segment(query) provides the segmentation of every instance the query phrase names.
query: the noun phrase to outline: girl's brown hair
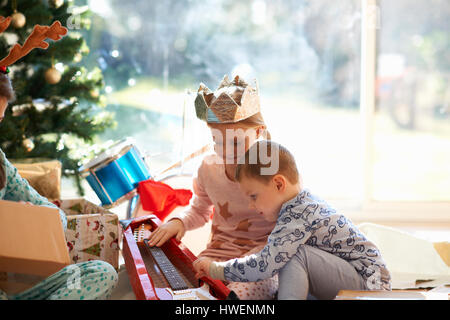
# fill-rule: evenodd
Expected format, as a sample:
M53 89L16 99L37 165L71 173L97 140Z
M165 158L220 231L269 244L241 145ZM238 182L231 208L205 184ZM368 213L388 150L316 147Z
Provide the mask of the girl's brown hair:
M6 98L8 102L14 100L15 98L14 90L13 90L10 79L9 78L6 74L0 73L0 96ZM2 162L0 158L0 190L4 188L6 184L6 175L3 160Z
M9 103L10 102L13 101L15 98L14 90L13 90L10 79L9 78L7 75L0 72L0 96L5 97Z
M0 190L1 190L5 187L6 183L6 175L3 161L0 158Z

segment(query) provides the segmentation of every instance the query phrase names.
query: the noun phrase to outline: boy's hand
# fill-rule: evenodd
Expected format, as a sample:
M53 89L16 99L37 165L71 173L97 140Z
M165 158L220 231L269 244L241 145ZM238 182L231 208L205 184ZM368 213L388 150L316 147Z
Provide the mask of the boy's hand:
M200 258L195 261L194 260L193 266L196 272L195 277L198 279L205 276L209 277L209 270L210 266L213 261L212 259L208 258Z
M169 239L176 235L176 238L178 241L184 236L185 230L183 222L179 219L174 219L165 223L160 226L153 232L149 238L149 246L155 246L159 247L165 243Z

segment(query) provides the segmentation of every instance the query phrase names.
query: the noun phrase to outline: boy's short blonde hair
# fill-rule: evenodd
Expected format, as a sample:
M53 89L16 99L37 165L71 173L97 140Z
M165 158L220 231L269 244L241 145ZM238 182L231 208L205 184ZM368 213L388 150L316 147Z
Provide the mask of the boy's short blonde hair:
M281 174L287 178L290 183L295 184L299 182L300 177L294 156L283 146L271 140L262 140L254 143L240 160L236 168L235 178L239 183L244 176L257 179L263 182L268 182L277 174ZM269 168L273 165L272 161L278 161L278 169L274 174L266 175L261 173L263 168ZM276 156L278 154L277 160L271 156L277 157Z

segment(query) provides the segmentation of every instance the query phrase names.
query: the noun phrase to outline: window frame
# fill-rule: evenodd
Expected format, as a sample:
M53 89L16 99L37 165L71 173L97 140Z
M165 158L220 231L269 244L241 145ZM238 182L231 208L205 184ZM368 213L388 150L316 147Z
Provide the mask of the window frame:
M360 110L362 134L363 170L363 200L361 210L356 210L348 214L358 220L371 221L408 222L450 222L450 201L382 201L373 199L373 175L374 165L373 161L374 147L375 98L376 61L377 57L377 42L380 13L380 8L377 4L377 0L361 0L362 15L361 16L361 83Z

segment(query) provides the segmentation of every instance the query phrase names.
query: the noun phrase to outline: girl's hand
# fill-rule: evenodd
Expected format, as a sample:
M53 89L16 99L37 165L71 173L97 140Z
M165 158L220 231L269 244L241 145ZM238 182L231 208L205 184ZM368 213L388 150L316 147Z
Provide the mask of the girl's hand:
M208 258L200 258L193 262L194 271L195 270L196 272L195 277L198 279L205 276L209 277L209 270L210 266L213 261L212 259Z
M165 243L169 239L176 235L176 239L179 241L185 235L185 230L183 222L179 219L173 219L158 227L149 237L149 246L155 246L159 247Z

